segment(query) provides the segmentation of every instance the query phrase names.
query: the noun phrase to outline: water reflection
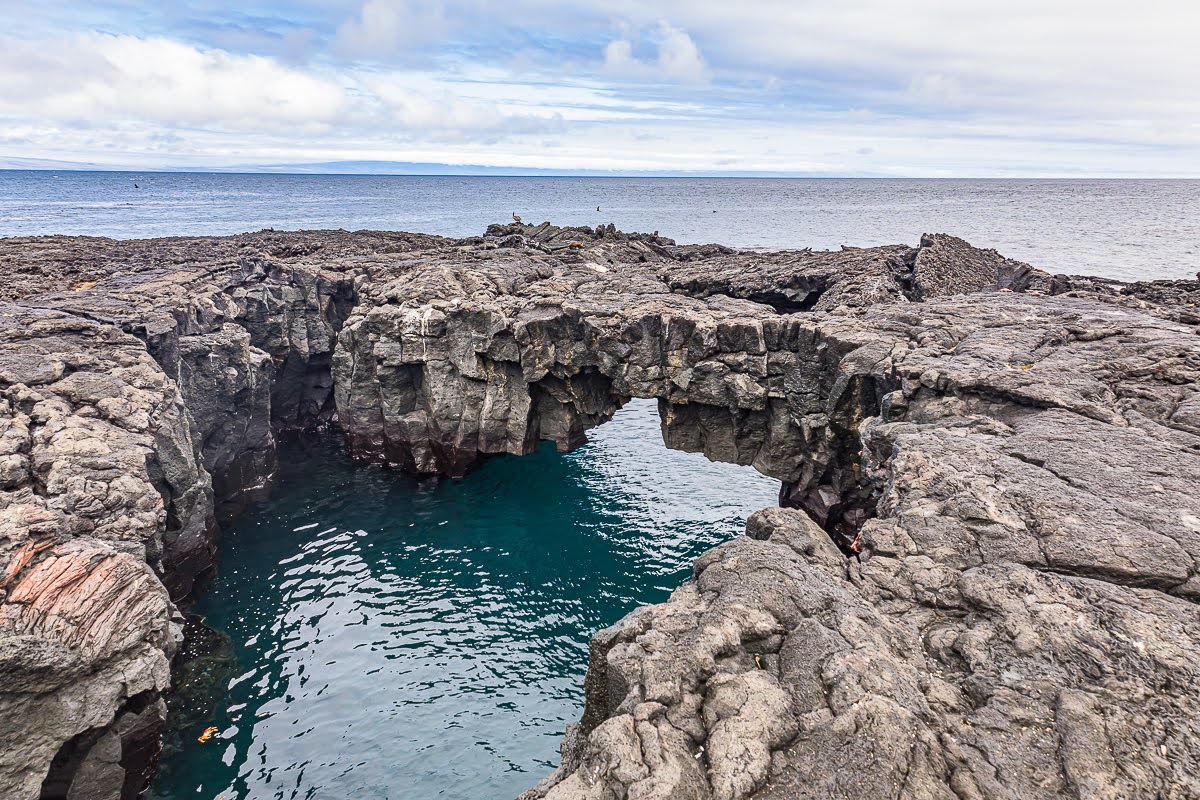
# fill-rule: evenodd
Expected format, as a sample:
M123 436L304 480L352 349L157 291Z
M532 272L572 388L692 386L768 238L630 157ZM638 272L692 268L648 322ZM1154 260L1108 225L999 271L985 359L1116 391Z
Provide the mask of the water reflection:
M198 608L210 626L229 633L239 667L206 719L190 720L179 750L166 756L154 789L159 798L513 797L554 766L563 728L578 717L589 635L640 604L659 601L690 574L690 561L706 548L741 532L746 515L775 501L777 484L747 468L709 463L701 456L664 449L654 402L634 402L593 435L593 444L564 457L548 446L530 457L496 459L463 480L417 482L383 469L355 467L326 438L297 443L286 454L283 487L271 502L244 515L224 537L220 575ZM220 730L203 745L195 739L208 724Z

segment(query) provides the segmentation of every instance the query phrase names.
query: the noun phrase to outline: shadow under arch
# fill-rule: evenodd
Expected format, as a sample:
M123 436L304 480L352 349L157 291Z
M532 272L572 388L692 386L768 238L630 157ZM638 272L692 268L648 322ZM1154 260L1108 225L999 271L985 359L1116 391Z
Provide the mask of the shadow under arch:
M155 782L156 798L193 797L199 782L206 793L231 797L304 797L306 792L352 796L514 796L557 763L557 743L565 727L579 718L590 636L637 607L661 601L689 575L696 555L742 532L748 514L774 502L779 483L749 470L665 448L655 401L632 400L612 420L589 431L591 443L562 455L548 442L526 456L487 458L462 479L422 478L382 466L354 463L333 433L282 439L280 482L273 498L247 511L225 534L219 573L196 610L231 640L238 669L215 693L208 716L191 719ZM210 724L220 730L211 742L195 741Z

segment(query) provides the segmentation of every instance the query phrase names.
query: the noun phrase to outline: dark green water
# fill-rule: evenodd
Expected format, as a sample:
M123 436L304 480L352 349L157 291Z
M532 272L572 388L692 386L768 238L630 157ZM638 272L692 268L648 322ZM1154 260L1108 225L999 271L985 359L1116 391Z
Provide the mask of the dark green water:
M295 443L283 451L283 481L273 500L243 515L223 537L220 573L197 608L210 626L229 634L236 663L221 673L204 709L163 756L153 798L509 798L535 783L557 763L558 738L580 712L589 636L641 604L661 601L690 574L691 560L704 550L741 532L747 515L776 501L778 484L746 468L708 462L703 456L669 451L662 444L655 404L635 401L593 434L590 445L563 456L549 446L530 456L497 458L462 480L417 482L381 468L356 466L340 454L331 438ZM209 725L219 729L205 744L196 740Z

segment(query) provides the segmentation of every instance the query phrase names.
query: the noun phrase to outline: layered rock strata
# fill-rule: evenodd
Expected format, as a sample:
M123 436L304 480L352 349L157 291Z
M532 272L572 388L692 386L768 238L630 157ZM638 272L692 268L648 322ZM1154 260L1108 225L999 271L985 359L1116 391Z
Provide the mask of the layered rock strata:
M1126 285L1046 274L948 236L924 236L918 246L752 254L640 234L543 226L492 226L486 236L457 241L405 234L322 232L140 242L53 238L0 241L9 305L0 308L0 717L0 795L7 796L135 797L152 765L169 660L180 639L180 604L212 569L218 523L269 488L278 430L337 423L355 454L418 472L460 475L493 453L528 453L544 439L572 449L631 396L659 398L667 445L754 467L783 481L786 507L756 514L745 536L701 557L692 580L662 605L639 610L593 640L583 720L564 739L563 764L530 797L1193 797L1194 739L1197 557L1200 546L1200 352L1196 339L1200 285L1185 281Z

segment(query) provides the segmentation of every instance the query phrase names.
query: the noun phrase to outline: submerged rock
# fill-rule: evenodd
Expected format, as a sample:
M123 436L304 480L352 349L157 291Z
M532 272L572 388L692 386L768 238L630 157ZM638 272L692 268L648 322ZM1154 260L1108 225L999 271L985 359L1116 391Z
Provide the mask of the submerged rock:
M354 454L417 472L461 475L492 453L530 453L544 439L571 450L630 397L658 397L667 445L754 467L783 481L786 506L755 514L744 537L708 552L667 603L638 610L592 640L583 719L564 738L562 766L526 796L551 798L1054 797L1196 796L1197 682L1200 486L1200 284L1184 281L1133 284L1051 275L945 235L922 236L919 246L766 253L677 244L660 236L546 225L492 225L485 236L459 241L408 234L327 231L133 242L58 237L0 240L0 262L10 267L0 314L0 737L0 796L136 797L157 754L169 662L181 642L181 613L215 562L217 523L264 494L273 480L276 431L338 424Z

